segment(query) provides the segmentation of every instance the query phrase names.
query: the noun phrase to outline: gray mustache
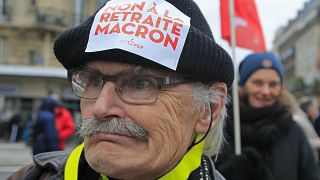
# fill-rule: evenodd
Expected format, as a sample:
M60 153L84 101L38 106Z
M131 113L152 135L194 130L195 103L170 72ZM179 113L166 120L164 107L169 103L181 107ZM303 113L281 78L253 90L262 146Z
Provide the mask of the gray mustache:
M132 122L129 122L125 120L113 117L113 118L106 120L98 120L94 117L89 118L82 121L82 124L79 130L79 133L81 137L90 137L95 135L98 133L106 133L122 135L138 139L142 141L146 141L148 138L148 134L146 130L138 125Z

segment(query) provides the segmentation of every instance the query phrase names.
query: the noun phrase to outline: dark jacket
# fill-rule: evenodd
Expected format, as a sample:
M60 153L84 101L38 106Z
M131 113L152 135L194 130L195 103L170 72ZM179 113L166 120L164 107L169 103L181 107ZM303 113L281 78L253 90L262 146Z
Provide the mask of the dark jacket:
M57 133L56 129L55 120L54 110L57 104L56 101L47 97L47 98L43 99L42 104L38 112L36 121L33 128L33 155L45 152L53 151L57 151L58 149L58 142L59 142Z
M229 180L312 180L320 180L320 172L318 167L310 145L302 130L292 119L292 117L286 108L278 102L275 105L263 108L253 108L249 107L245 104L240 104L241 129L242 155L234 155L233 120L233 116L231 110L230 112L226 127L227 132L226 137L228 144L223 147L222 153L219 157L217 164L217 169Z
M8 180L35 180L33 179L42 180L64 180L64 171L65 166L69 153L62 151L57 151L55 152L49 152L40 154L33 156L34 163L22 168L18 171L9 177ZM100 178L100 175L90 168L90 167L86 161L83 154L82 155L79 162L78 177L80 179L86 180L87 179L94 180ZM205 156L205 162L208 166L210 176L209 180L224 180L220 173L216 171L211 159ZM200 179L200 167L194 171L190 175L189 180L196 180ZM201 166L205 165L202 162Z

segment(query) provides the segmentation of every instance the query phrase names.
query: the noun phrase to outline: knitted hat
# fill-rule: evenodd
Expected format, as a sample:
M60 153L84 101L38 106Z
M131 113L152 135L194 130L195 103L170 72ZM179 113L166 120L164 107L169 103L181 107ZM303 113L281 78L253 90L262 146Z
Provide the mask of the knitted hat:
M249 77L256 71L260 69L272 69L276 71L279 75L282 83L284 79L284 70L282 65L279 59L276 58L274 54L270 53L264 53L266 52L262 53L256 53L248 55L240 64L239 67L239 76L240 74L239 86L243 86L246 82Z
M202 13L196 3L191 0L158 0L153 2L155 4L159 4L163 2L169 3L190 18L190 27L184 44L176 66L176 72L192 76L203 83L218 82L225 82L229 88L232 84L234 76L234 69L232 61L228 53L215 42L212 33L208 24ZM170 69L155 62L150 60L150 59L122 49L120 48L116 48L105 50L89 52L85 52L88 42L91 28L93 24L95 16L99 11L99 10L94 14L78 26L70 29L60 34L54 44L54 52L57 58L64 67L68 70L82 65L93 60L114 61L153 67L161 67L159 68L170 70ZM128 0L126 1L122 1L128 4L135 1ZM139 47L148 46L148 44L143 44ZM134 20L129 26L134 26ZM117 2L112 0L109 2ZM100 42L95 42L93 43L97 44ZM155 48L154 52L158 52ZM151 2L145 1L147 3Z

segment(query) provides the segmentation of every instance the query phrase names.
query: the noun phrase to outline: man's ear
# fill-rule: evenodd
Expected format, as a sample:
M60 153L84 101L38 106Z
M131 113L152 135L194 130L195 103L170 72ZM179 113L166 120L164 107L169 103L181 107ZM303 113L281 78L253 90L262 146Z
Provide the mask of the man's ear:
M195 131L200 134L203 134L207 132L210 126L211 120L212 117L212 123L211 128L215 127L215 126L218 122L220 118L220 114L225 104L225 103L227 96L227 87L225 83L216 83L211 87L210 88L211 94L210 98L212 98L212 102L216 103L212 103L210 107L205 108L205 104L203 107L204 111L203 110L197 122L195 127Z

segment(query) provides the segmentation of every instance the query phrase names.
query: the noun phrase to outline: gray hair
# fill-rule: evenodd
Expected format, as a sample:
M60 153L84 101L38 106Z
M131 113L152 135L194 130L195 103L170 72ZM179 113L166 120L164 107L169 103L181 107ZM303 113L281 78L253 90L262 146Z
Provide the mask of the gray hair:
M203 154L210 156L217 155L219 152L221 148L224 141L224 136L223 132L225 121L226 116L227 118L227 112L226 105L229 101L229 97L226 97L226 100L224 105L220 114L220 118L216 125L215 126L211 128L206 138L205 139L205 145ZM201 106L205 105L205 110L211 112L210 108L210 104L215 104L220 102L222 97L226 96L216 88L220 87L215 85L217 84L205 85L201 83L195 83L194 85L195 91L194 96L195 98L193 107L195 111L199 111Z

